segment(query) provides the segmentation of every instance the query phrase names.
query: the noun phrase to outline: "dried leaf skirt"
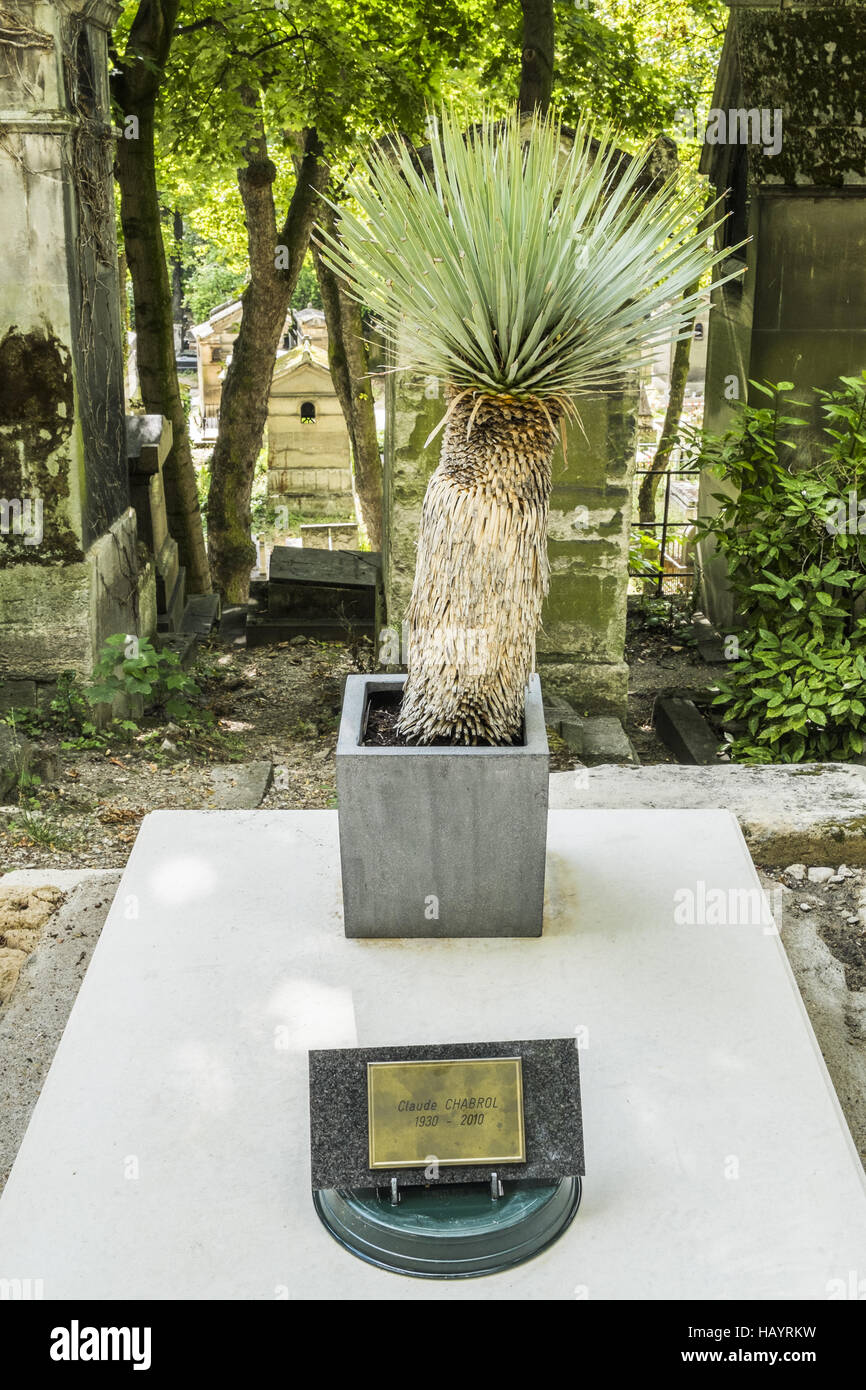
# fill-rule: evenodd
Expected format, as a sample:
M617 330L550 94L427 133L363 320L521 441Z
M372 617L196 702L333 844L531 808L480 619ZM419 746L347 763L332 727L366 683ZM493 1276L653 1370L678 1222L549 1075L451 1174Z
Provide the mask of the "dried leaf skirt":
M439 465L430 480L424 500L413 590L408 615L409 633L408 670L399 729L409 741L424 743L446 738L462 744L513 742L520 732L527 684L534 666L536 633L548 584L546 533L556 418L552 410L536 402L516 402L502 397L466 395L453 404L446 424Z

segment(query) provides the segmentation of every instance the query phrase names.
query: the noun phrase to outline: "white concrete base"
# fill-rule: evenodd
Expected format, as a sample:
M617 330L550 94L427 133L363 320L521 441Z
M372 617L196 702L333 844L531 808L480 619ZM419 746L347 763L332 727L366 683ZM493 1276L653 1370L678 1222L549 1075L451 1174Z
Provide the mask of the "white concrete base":
M555 811L550 818L547 919L541 940L345 940L341 924L336 812L163 812L146 819L0 1205L0 1278L43 1279L45 1298L274 1299L478 1299L829 1298L866 1272L866 1183L778 938L763 925L677 925L677 891L743 890L758 884L735 820L725 811ZM307 1048L567 1035L580 1041L587 1169L582 1205L573 1226L551 1250L513 1272L477 1280L439 1283L386 1274L346 1254L316 1220L309 1191Z

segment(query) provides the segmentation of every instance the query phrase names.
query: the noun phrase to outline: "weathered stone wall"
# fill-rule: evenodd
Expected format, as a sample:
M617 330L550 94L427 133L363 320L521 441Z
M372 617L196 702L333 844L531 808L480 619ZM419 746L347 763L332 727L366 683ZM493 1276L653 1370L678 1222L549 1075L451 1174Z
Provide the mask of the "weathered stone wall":
M771 155L759 143L748 147L754 183L765 186L840 188L866 184L866 144L864 140L864 54L866 50L866 6L862 0L849 0L845 3L799 3L782 7L730 0L744 105L748 108L782 108L783 136L780 152Z
M581 398L575 402L584 430L575 422L568 427L566 458L558 446L553 459L548 548L550 567L550 590L543 611L537 647L539 669L548 689L554 689L573 702L580 712L626 714L628 673L624 658L628 579L628 546L632 501L632 484L637 438L638 391L636 382L631 392Z
M89 672L98 643L109 631L137 629L139 583L125 447L121 338L111 167L112 135L108 94L107 33L121 9L113 0L93 0L85 6L75 0L36 1L7 8L0 36L0 196L4 225L4 259L0 292L0 666L7 675L50 677L65 669ZM131 562L122 579L102 555L118 543Z
M97 653L107 637L116 632L135 632L149 637L156 629L156 590L153 564L139 564L135 516L131 507L77 560L54 566L21 563L13 568L0 569L0 657L3 673L16 679L49 680L68 670L84 678L91 673Z
M357 522L337 523L301 524L299 528L302 547L310 549L339 550L357 550L359 543L359 528Z
M438 380L415 375L389 372L385 379L386 422L383 488L383 578L388 624L400 629L411 597L422 504L428 480L438 462L441 437L427 448L425 442L444 414L445 405Z
M755 260L753 256L746 264L746 274L713 292L709 327L704 414L704 428L714 434L721 434L733 421L737 401L746 398L748 381L751 376L752 331L756 275ZM699 548L702 600L704 606L715 622L727 628L733 621L733 607L725 562L717 553L712 538L702 541ZM733 495L733 488L712 470L704 470L700 476L698 510L701 517L714 517L720 510L716 495ZM754 237L757 227L757 208L752 208L749 234Z
M537 663L546 686L570 698L581 711L624 714L627 695L627 668L624 662L628 537L637 427L638 394L636 385L630 393L588 397L576 402L587 439L576 422L567 428L567 459L559 446L554 454L549 532L550 588L537 641ZM421 509L428 479L438 463L441 435L427 448L424 443L445 412L439 385L433 378L391 373L386 377L386 426L383 541L383 573L389 626L400 629L411 596Z
M866 101L863 76L866 59L866 4L861 0L840 4L800 4L784 7L728 0L731 12L713 103L714 108L782 112L782 145L776 154L762 144L706 146L701 166L721 193L726 189L732 224L720 235L732 241L747 233L752 239L740 254L748 269L742 289L734 285L715 292L709 333L705 426L718 433L730 423L734 399L748 396L748 379L792 380L794 401L810 400L812 387L832 388L841 374L858 374L866 364ZM735 617L723 565L705 542L701 548L705 606L715 621L727 626ZM798 455L807 458L818 436L821 417L817 401L812 405L812 428L797 433ZM721 490L716 477L702 478L700 508L704 515L717 511L711 493Z

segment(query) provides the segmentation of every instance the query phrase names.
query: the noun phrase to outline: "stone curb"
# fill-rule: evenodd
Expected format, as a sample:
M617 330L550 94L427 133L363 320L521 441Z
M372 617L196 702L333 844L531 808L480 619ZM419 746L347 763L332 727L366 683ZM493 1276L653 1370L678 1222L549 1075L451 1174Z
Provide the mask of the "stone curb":
M866 768L853 764L747 765L689 766L673 764L637 768L609 765L550 774L550 809L728 809L736 815L754 859L769 864L835 865L841 862L866 866Z

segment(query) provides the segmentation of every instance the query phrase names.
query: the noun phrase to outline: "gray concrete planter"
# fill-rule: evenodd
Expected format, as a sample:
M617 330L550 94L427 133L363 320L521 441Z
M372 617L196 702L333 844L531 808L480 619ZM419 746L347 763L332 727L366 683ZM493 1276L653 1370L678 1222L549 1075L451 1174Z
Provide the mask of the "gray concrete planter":
M360 741L369 694L402 689L404 675L354 675L347 679L336 758L345 932L348 937L467 937L540 936L542 925L548 798L549 756L539 678L532 676L526 703L524 744L512 747L364 747Z

